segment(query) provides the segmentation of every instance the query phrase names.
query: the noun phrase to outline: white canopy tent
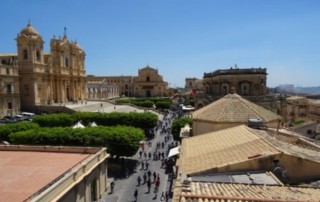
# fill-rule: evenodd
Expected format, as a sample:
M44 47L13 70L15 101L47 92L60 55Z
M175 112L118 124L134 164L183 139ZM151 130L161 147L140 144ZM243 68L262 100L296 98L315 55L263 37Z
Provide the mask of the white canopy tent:
M91 127L96 127L98 125L94 122L93 122L91 123L90 124Z
M168 156L169 159L170 157L178 155L180 152L180 146L176 146L178 147L175 147L171 149L170 150Z
M77 122L74 126L73 124L72 128L85 128L85 126L81 124L80 120L79 122Z

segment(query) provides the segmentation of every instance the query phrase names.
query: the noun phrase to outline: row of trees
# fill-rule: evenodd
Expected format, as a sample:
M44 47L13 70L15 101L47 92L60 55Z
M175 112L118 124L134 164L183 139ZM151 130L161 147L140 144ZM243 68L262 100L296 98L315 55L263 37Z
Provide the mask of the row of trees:
M131 156L136 152L139 146L139 142L145 138L145 131L149 128L155 127L157 123L157 115L150 113L114 113L106 114L87 112L80 112L72 115L68 114L58 114L42 115L35 118L33 122L21 122L3 125L0 128L0 139L8 141L15 144L55 145L89 146L106 146L109 153L116 155ZM171 131L175 140L180 141L180 130L187 124L192 125L192 118L180 118L173 121ZM94 121L102 126L97 127L90 127L78 129L74 129L70 127L73 124L79 120L83 120L84 125ZM126 126L118 126L120 125L128 125Z
M158 121L158 115L149 112L145 113L138 113L134 112L128 113L119 113L121 112L107 113L79 112L72 114L55 114L41 115L34 118L32 122L22 122L4 125L0 126L0 136L1 140L5 140L15 144L49 145L91 146L100 146L107 147L110 154L121 156L132 156L137 150L139 146L139 142L145 138L145 131L155 127ZM100 127L89 127L77 129L74 129L70 126L81 120L83 124L87 125L91 122L96 122Z
M137 106L142 107L150 108L155 107L158 109L170 109L172 105L172 100L171 100L168 98L123 98L116 100L117 105L118 104L132 104Z
M116 126L112 127L97 127L79 128L75 129L71 128L60 127L46 128L40 127L28 130L11 133L8 137L9 141L15 144L49 145L57 145L80 146L100 146L108 148L108 153L113 155L124 156L131 156L135 154L139 147L139 142L144 139L144 133L141 129L132 127L120 126Z
M89 123L94 122L98 125L105 126L112 126L121 125L130 126L143 129L143 130L147 130L153 128L157 125L158 117L156 114L149 112L142 113L134 112L127 113L119 112L106 113L86 112L78 112L73 114L62 114L64 113L56 114L50 114L38 116L33 119L33 123L34 122L38 124L42 127L68 127L74 124L80 120L84 125L88 125Z

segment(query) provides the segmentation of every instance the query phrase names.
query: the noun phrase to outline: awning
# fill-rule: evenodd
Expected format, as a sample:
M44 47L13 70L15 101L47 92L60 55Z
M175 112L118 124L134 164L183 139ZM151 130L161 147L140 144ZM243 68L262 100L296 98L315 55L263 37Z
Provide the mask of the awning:
M168 156L169 159L171 157L177 155L180 153L180 146L176 146L178 147L175 147L171 149L170 150Z

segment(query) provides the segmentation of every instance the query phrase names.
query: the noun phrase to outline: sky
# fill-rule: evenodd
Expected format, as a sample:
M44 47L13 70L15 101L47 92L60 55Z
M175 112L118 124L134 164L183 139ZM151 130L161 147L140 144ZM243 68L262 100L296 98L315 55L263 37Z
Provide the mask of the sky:
M50 51L49 44L53 36L63 36L65 26L68 39L72 41L77 41L86 53L86 75L107 76L138 75L138 70L148 65L156 69L163 78L172 87L185 87L185 78L190 77L202 78L204 73L212 72L219 69L227 69L231 67L246 68L268 68L267 87L273 87L283 84L293 84L300 87L320 86L320 0L314 0L90 0L57 0L53 1L35 0L11 0L1 2L0 23L0 53L15 53L17 49L15 38L20 31L27 26L29 20L45 41L44 51Z

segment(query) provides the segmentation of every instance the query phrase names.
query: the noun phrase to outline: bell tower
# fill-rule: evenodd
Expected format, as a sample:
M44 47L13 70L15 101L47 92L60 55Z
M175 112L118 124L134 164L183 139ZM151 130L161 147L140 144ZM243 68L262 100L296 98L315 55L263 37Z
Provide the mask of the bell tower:
M17 43L17 49L19 65L19 70L23 70L22 71L27 69L31 70L32 68L28 65L35 64L43 64L44 60L43 55L43 46L44 42L38 31L28 22L27 27L21 30L22 31L18 34L16 39Z
M45 86L42 82L43 78L39 76L45 72L45 68L43 52L43 46L44 42L38 31L28 22L27 26L21 30L16 39L17 43L18 67L20 76L19 81L21 101L21 110L32 110L32 107L36 105L43 104L43 100L42 97L45 92L44 88Z

